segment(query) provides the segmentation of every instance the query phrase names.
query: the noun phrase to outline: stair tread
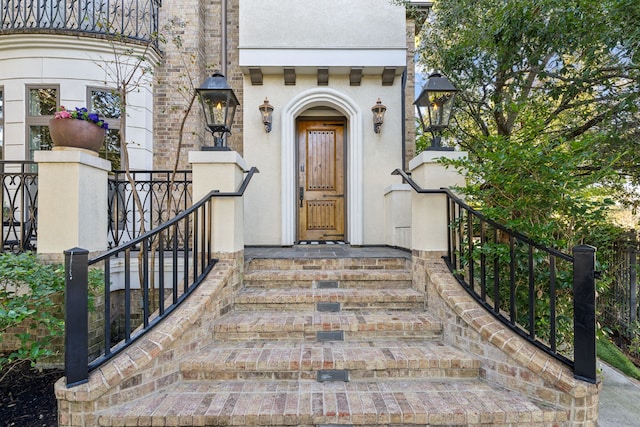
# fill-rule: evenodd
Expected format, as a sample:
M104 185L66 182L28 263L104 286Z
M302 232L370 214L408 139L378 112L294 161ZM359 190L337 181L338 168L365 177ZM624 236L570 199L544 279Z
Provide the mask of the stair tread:
M390 270L382 269L334 269L284 269L262 270L256 270L245 272L245 280L254 280L258 279L263 280L266 278L289 278L292 276L298 276L306 278L313 278L319 280L338 277L347 278L355 278L363 280L374 280L387 279L391 277L397 280L412 280L412 274L409 270L401 269Z
M477 370L480 366L479 360L453 347L430 341L377 341L339 342L269 341L258 341L237 343L221 342L214 342L181 363L181 369L190 371L219 369L230 370L258 370L275 369L286 370L355 369L375 370L394 369L446 369Z
M567 412L539 406L517 393L492 386L481 380L389 380L382 382L364 382L266 381L195 381L181 380L167 388L158 390L138 399L114 405L95 414L101 426L163 425L167 426L190 425L307 425L334 423L359 425L382 424L460 425L479 424L547 425L551 423L565 421L568 417ZM146 415L139 415L142 407Z
M269 302L276 302L284 304L288 303L305 302L337 302L356 299L360 301L376 301L393 302L402 301L419 302L424 300L424 294L411 288L383 289L339 288L325 289L311 288L269 289L248 287L241 290L236 298L236 303Z
M293 311L279 311L261 310L259 311L234 311L226 314L216 321L213 329L217 332L241 332L274 331L282 332L295 331L312 331L316 330L329 331L335 330L352 331L387 331L442 330L442 323L428 312L381 310L359 311L323 312Z

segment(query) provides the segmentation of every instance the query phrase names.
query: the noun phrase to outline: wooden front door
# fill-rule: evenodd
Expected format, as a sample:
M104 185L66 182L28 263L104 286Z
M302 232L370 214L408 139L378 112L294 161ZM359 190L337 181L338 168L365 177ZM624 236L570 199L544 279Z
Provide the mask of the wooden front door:
M331 120L313 121L299 120L298 125L298 195L299 217L298 237L300 241L310 240L315 241L335 240L343 241L345 237L344 192L345 187L344 178L344 140L345 122L341 120Z

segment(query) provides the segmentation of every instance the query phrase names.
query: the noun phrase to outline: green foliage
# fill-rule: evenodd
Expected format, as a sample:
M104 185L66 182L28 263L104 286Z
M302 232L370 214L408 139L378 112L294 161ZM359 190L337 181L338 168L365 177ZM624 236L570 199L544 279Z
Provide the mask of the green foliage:
M52 340L63 335L64 328L64 321L61 317L63 312L60 308L63 302L64 280L64 269L58 265L46 265L38 263L35 255L27 253L17 255L10 253L0 253L0 341L11 328L20 327L20 332L15 333L20 342L20 347L13 352L0 358L0 368L15 361L28 360L34 363L43 358L55 354L51 347Z
M36 255L31 253L14 254L10 253L0 253L0 342L10 333L17 337L20 343L19 348L9 354L0 355L0 371L16 362L29 361L33 364L57 353L51 344L64 334L64 299L65 279L63 266L54 264L45 264L38 262ZM89 272L89 309L94 311L94 296L104 289L103 271L92 268Z
M551 215L568 216L572 211L584 216L588 212L596 214L597 206L590 206L587 199L596 204L608 204L603 193L632 206L638 205L638 195L629 184L640 184L639 116L640 70L638 63L638 39L629 35L638 33L640 13L635 1L602 1L524 0L516 2L497 2L489 0L438 0L422 33L420 47L421 61L427 69L438 69L448 76L461 91L451 131L456 141L487 173L477 169L472 177L476 195L483 191L482 201L498 195L513 199L538 193L538 208L530 212L531 203L514 213L512 220L535 218L546 208L545 218ZM564 189L566 176L570 188Z
M640 369L633 364L610 340L605 337L599 337L596 343L597 347L597 356L602 360L630 377L640 380Z

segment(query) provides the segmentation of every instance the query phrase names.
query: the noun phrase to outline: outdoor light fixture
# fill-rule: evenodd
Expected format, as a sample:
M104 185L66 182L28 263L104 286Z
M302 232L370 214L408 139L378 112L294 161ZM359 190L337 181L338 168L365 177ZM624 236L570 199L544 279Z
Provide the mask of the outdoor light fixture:
M371 109L373 116L373 127L375 133L380 133L381 129L384 119L384 115L387 108L381 102L379 97L376 103Z
M199 96L203 109L207 126L214 137L214 149L228 149L225 145L225 134L230 133L236 108L239 104L237 97L229 86L223 74L217 71L210 77L208 77L196 91Z
M258 108L260 112L262 117L262 121L264 125L265 132L269 133L272 128L272 114L274 107L269 104L268 98L265 97L264 102Z
M448 127L454 102L458 89L445 77L436 72L430 75L427 80L422 91L414 103L418 108L419 117L424 132L430 132L433 137L430 149L435 150L452 150L453 148L441 146L441 132ZM428 118L428 124L424 121Z

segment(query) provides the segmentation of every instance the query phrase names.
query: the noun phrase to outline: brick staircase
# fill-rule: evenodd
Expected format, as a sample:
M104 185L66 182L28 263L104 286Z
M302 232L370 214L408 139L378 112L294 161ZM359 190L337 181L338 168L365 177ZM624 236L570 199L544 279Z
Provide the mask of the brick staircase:
M444 344L442 339L443 325L425 310L425 295L412 287L410 260L405 257L394 258L272 259L254 259L246 264L243 287L235 297L234 308L214 323L210 342L188 357L179 361L179 379L138 398L112 406L97 413L96 418L102 426L259 426L331 426L335 425L380 426L400 425L439 426L485 425L498 426L544 426L565 424L567 412L536 404L520 394L494 386L485 381L481 362L470 354Z

